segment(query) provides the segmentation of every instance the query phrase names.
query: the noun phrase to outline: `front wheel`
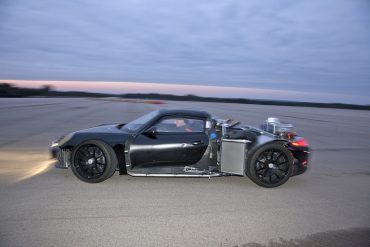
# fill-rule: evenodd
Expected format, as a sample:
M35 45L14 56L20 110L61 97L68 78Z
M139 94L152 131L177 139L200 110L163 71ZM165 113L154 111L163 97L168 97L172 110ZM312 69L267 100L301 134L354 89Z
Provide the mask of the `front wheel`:
M246 167L246 175L255 183L260 186L270 188L279 186L285 183L289 179L292 174L293 168L293 158L291 152L282 145L278 143L272 143L266 145L262 147L253 154L249 162Z
M85 182L92 183L98 183L103 181L111 177L114 173L116 169L118 162L117 158L113 149L107 144L101 141L95 140L89 140L82 143L75 148L72 153L72 163L71 167L73 172L76 177Z

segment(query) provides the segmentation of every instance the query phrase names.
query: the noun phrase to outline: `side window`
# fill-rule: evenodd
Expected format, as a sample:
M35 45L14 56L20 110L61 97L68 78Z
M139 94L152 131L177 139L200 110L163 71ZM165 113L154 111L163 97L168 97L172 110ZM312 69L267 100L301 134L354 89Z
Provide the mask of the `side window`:
M167 118L163 119L158 123L155 126L158 132L203 132L204 130L205 121L203 120L198 119L184 118L179 117L177 118Z

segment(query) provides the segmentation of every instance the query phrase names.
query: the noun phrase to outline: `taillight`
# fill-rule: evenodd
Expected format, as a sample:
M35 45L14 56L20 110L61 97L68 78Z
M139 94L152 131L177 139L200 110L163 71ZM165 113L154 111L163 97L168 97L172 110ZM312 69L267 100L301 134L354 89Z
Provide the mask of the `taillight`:
M307 147L309 146L307 141L303 138L292 142L291 141L291 145L297 147Z

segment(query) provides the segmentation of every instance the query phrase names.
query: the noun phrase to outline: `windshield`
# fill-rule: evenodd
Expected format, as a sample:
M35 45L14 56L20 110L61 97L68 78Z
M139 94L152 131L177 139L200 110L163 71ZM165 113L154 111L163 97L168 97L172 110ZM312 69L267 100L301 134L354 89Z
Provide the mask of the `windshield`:
M153 111L127 124L122 128L129 131L136 131L142 127L142 126L155 117L158 113L158 111Z

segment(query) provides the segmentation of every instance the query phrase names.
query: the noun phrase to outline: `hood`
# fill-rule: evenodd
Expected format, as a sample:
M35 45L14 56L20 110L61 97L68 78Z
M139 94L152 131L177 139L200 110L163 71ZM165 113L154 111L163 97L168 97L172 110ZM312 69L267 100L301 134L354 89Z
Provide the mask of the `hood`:
M119 133L117 132L121 133L123 132L122 129L118 128L118 125L116 124L103 124L105 125L100 125L98 126L85 129L80 130L75 132L76 133L110 133L108 132Z
M64 136L58 143L61 148L72 148L77 145L87 140L98 140L103 141L112 146L112 147L119 144L124 145L129 135L129 133L119 128L122 125L112 124L104 125L95 127L84 129L72 132Z

